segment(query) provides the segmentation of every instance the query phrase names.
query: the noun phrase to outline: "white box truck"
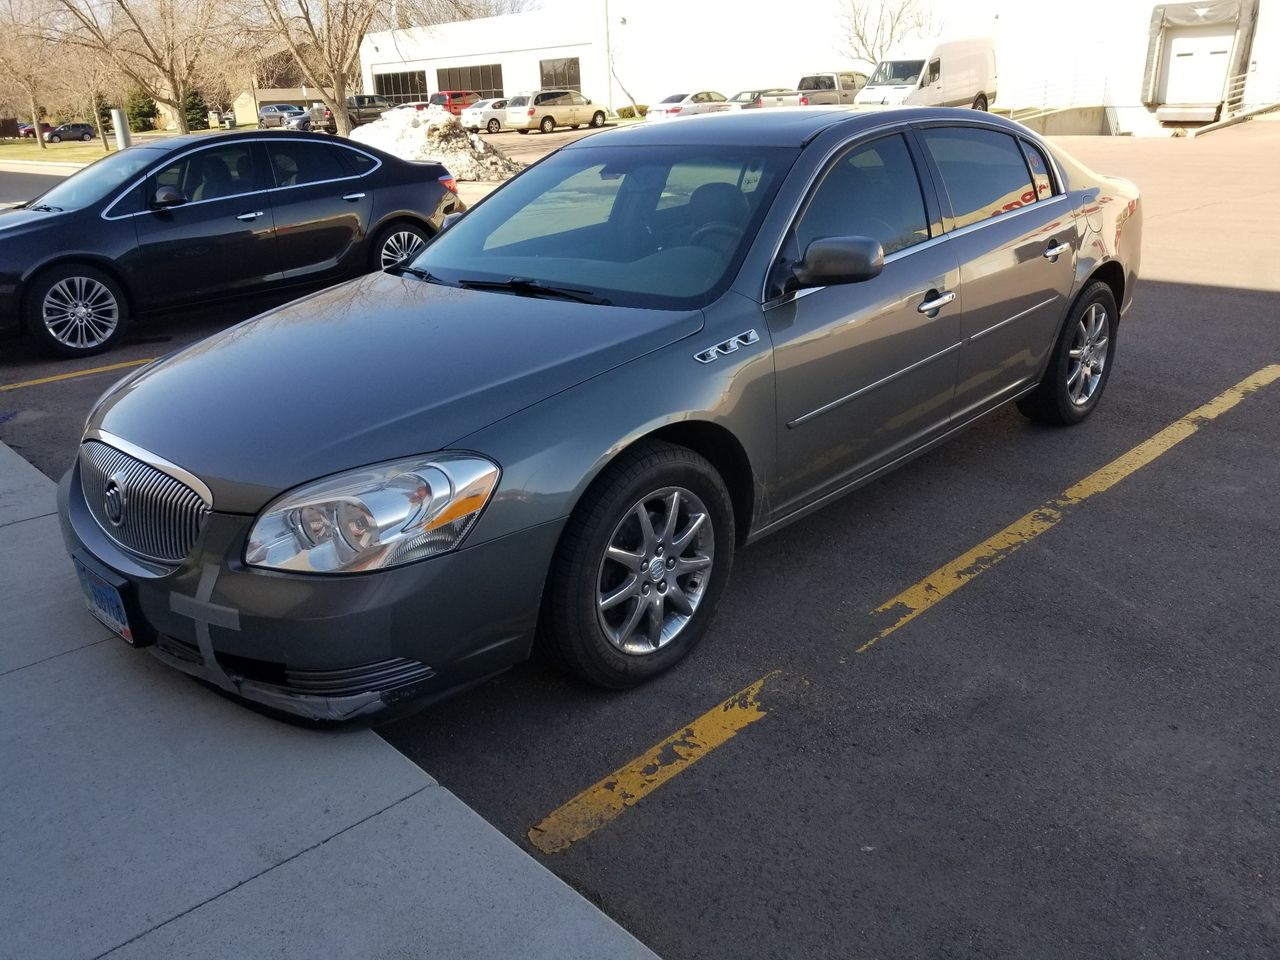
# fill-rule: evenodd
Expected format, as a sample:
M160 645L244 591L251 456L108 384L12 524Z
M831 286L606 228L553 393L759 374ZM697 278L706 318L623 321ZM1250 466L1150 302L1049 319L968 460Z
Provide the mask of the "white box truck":
M969 106L978 110L987 110L996 98L996 67L993 42L989 36L972 38L912 43L899 48L878 63L867 83L854 99L855 107L874 108L905 105L924 106Z

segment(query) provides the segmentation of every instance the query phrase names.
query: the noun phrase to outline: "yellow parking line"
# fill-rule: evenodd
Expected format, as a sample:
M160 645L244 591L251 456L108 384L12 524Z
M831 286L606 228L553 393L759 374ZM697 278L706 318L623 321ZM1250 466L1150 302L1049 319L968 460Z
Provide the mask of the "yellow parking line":
M146 358L138 360L127 361L41 378L18 382L10 384L0 385L0 392L10 391L32 386L73 379L138 366L152 362L156 358Z
M528 832L530 843L545 854L560 852L607 824L630 806L734 736L742 729L765 716L767 712L758 699L765 685L777 677L781 671L773 671L737 693L631 762L602 779L551 813Z
M1032 511L876 609L876 615L897 613L896 621L857 649L860 654L1058 523L1068 510L1094 495L1106 491L1198 431L1201 425L1222 415L1252 393L1280 379L1280 363L1259 370L1064 491L1058 497ZM597 782L547 816L527 833L532 845L545 854L560 852L611 822L625 810L767 713L757 699L765 684L780 675L781 671L772 671L637 758Z
M876 609L875 616L895 615L895 621L856 649L862 653L1057 524L1067 511L1094 495L1103 492L1150 463L1199 430L1201 426L1229 410L1250 394L1280 379L1280 363L1263 368L1171 424L1150 438L1070 487L1059 496L1036 508L994 535L938 569Z

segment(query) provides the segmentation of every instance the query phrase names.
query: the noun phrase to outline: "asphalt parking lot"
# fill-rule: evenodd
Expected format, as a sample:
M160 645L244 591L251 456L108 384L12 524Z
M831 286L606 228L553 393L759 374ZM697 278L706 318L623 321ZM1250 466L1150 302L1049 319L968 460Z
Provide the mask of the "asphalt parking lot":
M1280 190L1271 183L1280 123L1254 123L1193 142L1074 138L1067 147L1096 169L1129 177L1145 189L1144 278L1119 333L1117 366L1098 414L1076 430L1037 428L1010 409L885 479L742 552L716 622L701 647L673 672L639 690L606 695L530 663L459 699L380 730L384 737L664 957L1274 957L1280 954L1277 665L1280 400L1280 287L1270 226L1280 212ZM131 342L94 363L50 364L21 344L0 344L0 438L53 477L69 462L85 412L116 373L86 370L155 357L261 308L242 304L139 325ZM904 610L921 613L887 635Z

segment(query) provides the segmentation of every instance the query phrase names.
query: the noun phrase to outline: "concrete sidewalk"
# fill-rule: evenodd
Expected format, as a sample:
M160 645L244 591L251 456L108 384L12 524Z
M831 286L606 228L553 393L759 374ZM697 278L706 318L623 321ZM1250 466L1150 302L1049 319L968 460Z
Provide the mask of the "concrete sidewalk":
M87 613L57 529L53 483L0 443L0 813L0 958L326 958L598 958L653 957L648 950L371 731L312 732L269 720L219 697L114 638Z

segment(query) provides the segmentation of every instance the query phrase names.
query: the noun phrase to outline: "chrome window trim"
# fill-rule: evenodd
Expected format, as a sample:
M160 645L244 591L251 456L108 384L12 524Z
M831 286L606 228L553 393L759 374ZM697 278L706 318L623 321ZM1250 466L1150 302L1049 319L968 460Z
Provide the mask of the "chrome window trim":
M84 432L81 442L95 440L112 447L130 456L184 484L199 495L211 512L213 508L213 496L208 486L199 478L185 469L118 436L97 428L92 428Z
M1046 206L1058 203L1066 199L1066 194L1057 194L1046 200L1037 200L1009 211L1005 211L996 216L987 217L980 221L960 227L956 227L943 235L947 237L962 236L988 226L1006 221L1036 209L1042 209Z
M246 136L241 139L222 141L210 144L199 144L180 153L167 156L158 164L150 168L116 196L100 213L101 220L117 221L147 214L153 214L158 211L148 209L118 216L109 216L111 210L131 192L156 172L171 163L185 158L197 152L237 143L268 143L279 140L278 136ZM378 171L384 162L375 155L347 143L329 143L325 141L307 139L302 141L352 151L373 159L376 165L366 172L342 177L281 187L277 186L205 200L191 201L181 206L187 208L198 205L286 190L361 179Z
M919 360L873 383L864 386L844 396L829 402L787 423L787 429L793 429L844 404L892 382L907 374L960 349L965 341L959 341L939 351Z

